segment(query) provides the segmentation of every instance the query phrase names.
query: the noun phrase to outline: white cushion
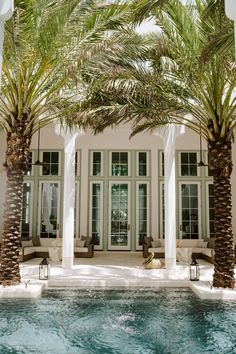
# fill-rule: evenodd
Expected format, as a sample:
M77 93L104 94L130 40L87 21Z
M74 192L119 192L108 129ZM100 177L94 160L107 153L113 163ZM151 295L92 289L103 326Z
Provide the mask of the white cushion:
M84 253L88 252L88 248L86 247L75 247L74 250L74 252L78 253L79 252L83 252Z
M77 247L83 248L85 244L86 240L76 239L75 239L74 243L76 248Z
M196 247L196 244L198 240L184 239L180 240L181 242L181 247L186 248L191 248Z
M149 247L148 252L161 253L165 252L165 248L163 247L159 247L155 248L150 248Z
M32 240L29 240L25 241L21 241L22 247L33 247L33 241Z
M26 255L34 253L35 251L34 247L25 247L24 250L24 255Z
M36 252L48 252L48 247L44 246L36 246L34 247L35 251Z
M157 248L162 246L161 243L161 241L159 240L155 240L151 241L152 248Z
M198 240L196 243L196 247L199 248L207 248L207 246L208 242L206 242L203 240Z
M48 247L50 247L53 241L55 242L56 239L44 238L40 238L40 240L41 246Z

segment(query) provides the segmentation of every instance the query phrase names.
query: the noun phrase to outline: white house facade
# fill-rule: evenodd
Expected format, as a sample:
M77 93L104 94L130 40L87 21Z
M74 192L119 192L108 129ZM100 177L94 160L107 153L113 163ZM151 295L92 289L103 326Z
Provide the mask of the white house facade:
M41 238L74 237L85 235L92 236L96 250L111 251L115 250L132 251L141 251L144 236L151 236L155 239L162 238L169 234L178 239L205 239L214 235L214 198L211 178L207 167L197 167L200 158L199 147L199 136L189 131L176 135L174 140L168 145L166 133L158 131L154 134L144 133L129 139L131 131L128 125L121 126L115 129L107 129L101 134L95 136L89 132L76 132L67 138L67 146L65 136L59 135L57 127L53 124L41 129L40 151L39 158L44 162L43 166L32 165L25 175L22 220L22 236L34 236L39 234ZM3 228L3 210L5 195L6 174L3 166L6 143L5 132L0 132L0 181L0 235ZM233 230L235 235L236 229L236 170L234 169L232 175ZM32 140L32 163L38 159L37 143L37 133ZM164 199L165 173L171 173L168 185L168 193ZM207 163L207 146L203 144L203 159ZM236 166L235 144L233 145L233 161ZM72 138L74 142L75 156L73 152L73 147L68 147ZM171 143L173 156L167 154ZM69 148L73 154L66 155L65 150ZM71 169L74 169L73 178L69 180ZM166 217L164 200L168 201ZM167 167L170 157L172 161L168 171ZM168 162L165 164L164 151ZM169 218L165 227L165 217ZM73 165L73 155L76 159ZM71 161L67 156L72 156ZM170 254L170 258L175 256Z

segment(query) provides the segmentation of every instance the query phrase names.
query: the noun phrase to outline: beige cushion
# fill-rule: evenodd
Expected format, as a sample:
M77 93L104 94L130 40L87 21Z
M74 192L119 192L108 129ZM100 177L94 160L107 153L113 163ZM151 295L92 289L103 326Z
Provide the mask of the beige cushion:
M35 248L34 246L35 252L48 252L48 248L50 247L42 246L36 246Z
M196 247L199 248L207 248L207 246L208 242L206 242L203 240L198 240L196 244Z
M155 241L151 241L151 244L152 248L157 248L162 246L161 243L161 241L159 240L153 240Z
M25 247L24 250L24 255L33 254L35 252L35 248L33 247Z
M80 247L80 248L84 247L86 240L76 239L75 238L75 242L73 243L75 243L75 247Z
M27 240L29 241L21 241L22 247L33 247L33 241L31 240Z
M79 252L83 252L84 253L88 252L88 248L86 247L75 247L74 250L74 252L78 253Z
M150 252L159 253L164 253L165 252L165 248L163 247L159 247L157 248L150 248L149 247L148 252L152 253Z

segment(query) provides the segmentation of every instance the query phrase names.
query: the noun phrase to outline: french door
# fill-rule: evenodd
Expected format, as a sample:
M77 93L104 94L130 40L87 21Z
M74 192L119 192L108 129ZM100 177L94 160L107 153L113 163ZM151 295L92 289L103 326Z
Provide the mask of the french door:
M201 233L200 224L201 226L200 213L200 184L195 182L189 182L185 183L181 182L180 185L180 195L179 199L180 203L179 224L180 238L185 239L196 239L200 238Z
M109 215L108 238L108 250L130 250L130 182L109 182Z

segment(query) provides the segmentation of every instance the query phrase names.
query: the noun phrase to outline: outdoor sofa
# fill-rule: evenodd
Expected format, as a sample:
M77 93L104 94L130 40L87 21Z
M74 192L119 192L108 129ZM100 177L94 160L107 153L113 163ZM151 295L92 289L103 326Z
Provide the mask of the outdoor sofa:
M59 251L60 259L62 254L62 238L53 239L45 238L40 238L37 236L27 240L21 240L20 257L20 261L23 262L29 260L33 258L50 258L50 252L57 250ZM81 236L83 237L74 239L74 256L77 258L92 258L94 255L94 246L92 242L92 237Z
M207 240L192 240L186 239L176 240L176 252L178 255L178 251L185 248L190 250L194 258L199 259L203 259L213 264L214 258L214 245L215 239L211 238ZM146 258L153 252L154 254L154 258L165 258L165 240L163 239L154 240L152 237L145 237L143 245L143 257Z

